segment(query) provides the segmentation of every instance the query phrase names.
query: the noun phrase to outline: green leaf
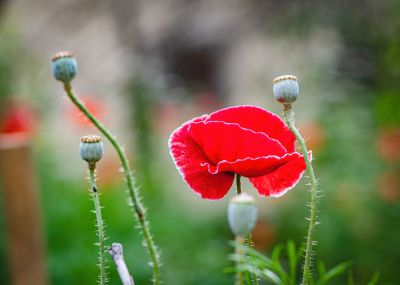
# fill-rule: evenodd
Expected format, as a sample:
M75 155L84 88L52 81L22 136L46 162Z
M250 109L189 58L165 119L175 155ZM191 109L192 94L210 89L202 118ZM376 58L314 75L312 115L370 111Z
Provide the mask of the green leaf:
M277 273L278 273L280 277L284 282L283 284L288 284L289 282L289 277L288 275L282 266L280 262L280 258L282 250L283 250L283 246L282 244L278 244L273 248L271 256L272 264L271 268Z
M259 269L250 265L246 264L242 264L244 265L239 266L238 270L241 272L246 272L254 274L265 280L267 280L277 285L282 285L284 284L277 274L275 273L271 270L266 268L264 269Z
M245 272L245 276L246 284L248 285L252 285L252 283L249 271L247 271Z
M262 271L263 275L264 276L269 280L275 284L278 285L283 285L282 281L273 271L266 269Z
M282 244L279 244L275 246L272 251L271 258L273 261L278 262L279 262L280 256L283 248Z
M295 244L292 240L288 240L286 248L288 257L289 269L289 280L291 285L295 285L296 279L296 271L298 259L298 256L296 250Z
M223 273L228 274L228 273L232 273L236 272L236 267L232 266L228 267L227 267L223 269Z
M312 276L309 275L307 281L308 279L308 283L311 285L314 285L315 283L314 278L313 280Z
M352 271L349 271L348 278L348 285L355 285L354 279Z
M230 245L234 247L238 247L244 254L257 259L261 262L268 264L272 264L272 260L268 257L267 256L262 254L256 250L253 249L245 245L238 243L232 241L231 243L230 241ZM231 256L232 258L232 255Z
M371 280L367 285L376 285L380 277L380 272L376 272L373 276Z
M318 270L319 276L321 279L326 273L326 269L324 263L320 261L317 266L318 266Z
M321 285L325 284L332 279L340 275L344 274L351 264L351 262L344 262L337 265L324 274L321 278L317 283L317 285Z

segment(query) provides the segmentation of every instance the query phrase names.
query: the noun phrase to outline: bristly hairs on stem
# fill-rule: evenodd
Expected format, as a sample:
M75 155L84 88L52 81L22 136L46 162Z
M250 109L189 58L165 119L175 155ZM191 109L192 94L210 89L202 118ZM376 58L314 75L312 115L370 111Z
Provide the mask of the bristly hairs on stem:
M245 278L249 283L251 279L253 285L258 285L257 277L253 274L249 275L241 270L241 267L246 258L246 254L240 246L245 244L250 247L252 246L250 232L253 229L257 219L257 207L254 198L250 195L242 191L241 186L241 176L236 173L236 189L237 195L232 198L228 206L228 222L231 229L235 236L235 254L241 257L236 260L236 268L235 285L244 285ZM250 242L246 243L246 237L249 236Z
M246 244L248 248L252 248L254 247L254 243L252 237L252 233L249 233L247 239ZM252 285L259 285L258 278L256 273L251 273L251 279Z
M88 135L81 137L79 148L81 158L88 163L89 182L91 195L93 200L94 205L95 223L96 231L98 239L98 243L95 244L99 246L99 264L98 262L99 270L99 285L105 285L107 282L107 278L105 252L105 237L104 228L105 228L101 212L100 195L96 183L95 171L96 167L96 163L101 160L104 152L103 142L101 137L96 135Z
M236 261L236 268L235 285L243 285L244 283L245 278L244 273L240 268L244 260L244 254L243 250L240 246L245 244L246 239L244 237L237 235L235 237L235 254L236 254L241 257Z
M91 167L89 163L89 179L90 189L94 204L95 209L96 221L96 226L98 239L99 253L99 262L98 264L100 272L99 277L99 285L104 285L108 282L106 269L105 248L105 232L104 230L105 226L103 221L101 212L100 195L96 184L95 171L95 166Z
M277 101L283 104L283 115L285 122L296 138L300 146L306 166L308 177L311 196L310 203L310 209L309 226L306 238L306 242L303 273L301 285L309 285L309 280L311 276L310 268L311 268L314 241L313 240L313 230L316 224L317 212L317 198L318 200L317 182L309 155L306 146L305 142L301 135L295 126L294 121L294 116L292 112L292 104L299 96L299 87L296 76L292 75L284 75L275 78L273 81L273 93Z
M71 85L69 81L63 82L65 91L70 99L78 108L97 128L110 142L115 149L120 159L122 167L124 171L125 179L128 190L130 201L128 204L132 206L136 218L138 222L138 226L144 238L144 245L147 250L151 260L149 264L153 272L152 281L154 285L160 285L160 268L161 264L159 251L154 242L153 237L150 232L150 228L145 209L141 201L140 194L132 171L131 170L126 154L120 144L112 133L94 116L90 112L73 92Z
M241 264L241 261L237 261L236 268L237 266L237 270L235 279L235 285L242 285L244 280L243 272L240 271L239 268ZM241 188L241 176L238 174L235 175L236 181L236 185L237 195L239 195L242 193ZM235 241L238 243L244 243L244 242L243 238L239 236L235 236ZM239 247L236 246L235 249L235 253L238 254L244 254L240 251Z
M76 76L78 66L73 54L67 51L57 52L52 58L51 65L51 70L54 78L63 83L64 89L71 100L78 108L97 128L110 142L115 149L120 159L124 174L131 202L127 204L132 205L141 233L143 234L145 247L146 247L151 260L149 263L153 271L153 275L152 280L154 285L158 285L160 282L160 267L161 265L159 252L153 240L150 229L145 210L140 198L140 194L137 186L126 155L121 145L115 137L102 123L97 120L77 97L74 93L71 86L71 82ZM91 156L89 152L84 151L84 155ZM96 153L96 155L101 155L101 153ZM90 163L90 156L88 162Z
M291 104L284 104L284 119L288 127L292 131L296 138L301 148L302 152L306 165L308 175L311 198L309 205L310 207L310 215L307 219L309 222L309 226L306 238L306 242L304 262L303 273L301 285L309 285L309 278L311 274L312 259L313 251L313 247L316 243L313 239L313 233L314 227L318 224L316 220L317 218L317 207L318 199L317 180L316 180L311 160L308 154L308 149L307 151L306 145L301 135L295 126Z

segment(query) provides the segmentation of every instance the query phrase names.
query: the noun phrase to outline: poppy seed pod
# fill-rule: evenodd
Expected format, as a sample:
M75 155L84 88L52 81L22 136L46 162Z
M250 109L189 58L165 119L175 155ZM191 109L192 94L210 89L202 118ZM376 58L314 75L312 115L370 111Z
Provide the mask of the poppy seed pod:
M53 75L55 79L60 81L64 83L68 83L76 76L77 72L77 63L75 59L74 58L72 53L67 51L62 51L57 53L52 57L51 70Z
M94 135L86 135L88 136L83 136L80 140L80 154L82 159L86 161L90 164L93 165L101 159L103 155L104 151L102 139L100 136Z
M297 77L292 75L285 75L277 77L273 80L273 91L275 99L279 102L285 104L289 104L295 101L299 95L299 86L297 81Z
M250 195L243 192L233 198L232 198L228 206L228 219L229 225L232 231L236 236L240 236L245 237L251 232L255 225L257 218L257 207L254 198Z

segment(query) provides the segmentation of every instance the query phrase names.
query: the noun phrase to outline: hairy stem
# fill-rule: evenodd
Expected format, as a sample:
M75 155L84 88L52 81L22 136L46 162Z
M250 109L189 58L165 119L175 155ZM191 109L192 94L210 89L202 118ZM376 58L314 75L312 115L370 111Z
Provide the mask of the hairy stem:
M137 186L126 155L122 147L116 139L106 127L93 116L79 99L75 95L70 84L65 82L64 88L68 96L71 100L79 109L98 129L110 142L115 149L120 159L122 167L124 171L125 179L128 190L130 200L130 204L133 208L140 230L144 238L144 242L151 260L150 266L152 267L153 273L153 278L152 280L154 285L158 285L160 282L160 260L158 251L150 231L149 222L147 221L146 212L141 200L138 188Z
M242 271L240 269L241 263L242 265L243 254L244 254L240 246L241 244L242 246L245 242L245 238L241 236L235 236L235 243L236 241L235 249L235 253L240 256L239 257L236 262L236 270L235 285L243 285L244 283L244 275Z
M259 285L258 278L256 273L251 273L251 277L252 285ZM252 234L250 233L247 238L247 245L249 248L253 248L253 245Z
M239 236L235 236L236 245L235 248L235 253L239 255L241 255L240 256L236 263L236 270L235 285L242 285L244 280L243 271L242 273L240 269L239 268L241 264L241 260L243 253L238 244L244 244L245 240L243 237ZM241 176L238 174L235 175L236 183L236 190L238 195L242 194L241 187Z
M106 272L105 247L105 241L104 226L102 218L100 202L99 195L96 184L95 177L95 167L89 167L89 178L90 188L92 192L92 196L94 204L96 217L97 231L99 250L99 265L100 271L99 280L99 284L102 285L106 284Z
M307 285L309 284L308 280L310 275L311 260L313 243L313 230L316 224L317 205L317 183L314 172L312 164L307 151L306 145L301 135L295 126L293 116L291 109L291 105L284 105L284 118L286 123L295 136L301 148L302 152L306 165L309 180L310 192L311 194L310 209L309 226L306 241L305 256L302 280L302 285Z

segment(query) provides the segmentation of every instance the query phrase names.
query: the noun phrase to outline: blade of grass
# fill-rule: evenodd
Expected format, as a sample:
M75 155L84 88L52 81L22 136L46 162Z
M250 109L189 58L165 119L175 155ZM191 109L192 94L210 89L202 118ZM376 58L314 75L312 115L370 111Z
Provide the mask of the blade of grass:
M380 272L376 272L373 276L371 280L367 285L376 285L380 277Z
M351 262L342 262L331 269L325 273L318 282L317 285L323 285L325 284L332 279L336 277L345 273L347 269L351 266Z
M298 263L296 248L294 242L291 240L290 239L287 243L286 249L288 257L289 269L289 279L290 285L295 285L296 279L296 273L297 261Z
M318 268L319 277L322 278L326 273L326 268L323 262L319 261L317 266Z
M352 271L349 271L348 278L348 285L355 285L354 279Z
M280 259L283 248L283 244L279 244L274 247L274 248L271 255L272 263L272 268L278 273L280 277L284 282L283 284L288 284L289 282L289 277L287 273L285 271L280 262Z

